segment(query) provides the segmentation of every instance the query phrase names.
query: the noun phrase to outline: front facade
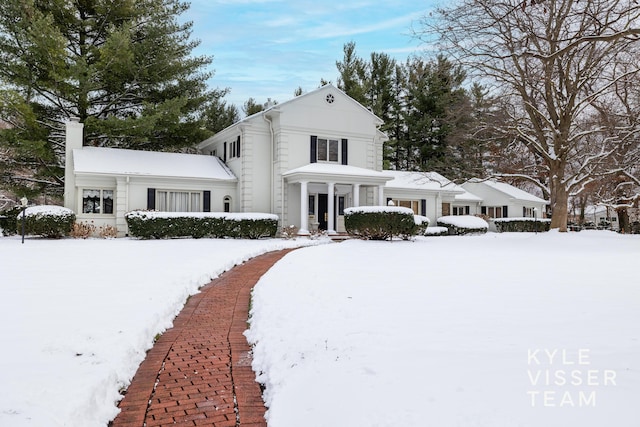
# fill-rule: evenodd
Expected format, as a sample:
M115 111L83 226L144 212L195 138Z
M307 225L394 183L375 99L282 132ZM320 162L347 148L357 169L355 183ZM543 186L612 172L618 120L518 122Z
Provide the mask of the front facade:
M382 174L382 147L386 137L379 129L382 121L358 103L332 85L328 85L248 117L199 144L198 148L204 154L221 157L238 179L234 208L242 212L265 212L278 214L282 225L297 225L302 235L314 229L326 230L329 234L344 231L343 210L351 206L384 204L384 185L390 178Z
M520 190L486 182L470 182L460 187L437 173L383 171L383 146L386 136L379 129L383 121L331 84L312 91L248 117L216 134L198 145L199 154L181 154L89 147L83 147L83 125L74 119L67 124L65 184L65 206L75 211L79 221L116 228L120 236L128 234L125 212L138 209L183 212L224 212L269 213L279 216L281 226L297 225L302 236L318 229L330 234L344 232L344 210L349 207L393 204L411 208L415 214L426 216L433 225L439 216L484 214L491 217L533 216L534 209L541 214L546 202Z

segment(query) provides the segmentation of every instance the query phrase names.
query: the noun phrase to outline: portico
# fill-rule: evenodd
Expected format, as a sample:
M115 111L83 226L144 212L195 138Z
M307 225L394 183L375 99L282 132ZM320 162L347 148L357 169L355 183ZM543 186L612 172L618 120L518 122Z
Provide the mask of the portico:
M325 230L329 235L344 231L343 212L346 207L356 207L362 204L369 205L384 205L384 186L391 178L377 171L352 166L323 163L312 163L283 173L283 178L288 185L297 187L300 203L299 212L292 212L294 207L290 205L291 220L295 216L299 225L299 235L309 234L309 230L318 229Z

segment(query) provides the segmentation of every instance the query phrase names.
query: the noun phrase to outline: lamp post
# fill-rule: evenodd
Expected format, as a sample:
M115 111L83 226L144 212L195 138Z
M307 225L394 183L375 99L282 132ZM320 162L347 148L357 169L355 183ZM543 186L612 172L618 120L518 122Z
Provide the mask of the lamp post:
M537 208L535 207L533 208L534 220L534 231L536 235L537 233Z
M25 218L26 214L25 213L28 203L28 198L24 197L20 199L22 210L22 244L24 244L25 230Z

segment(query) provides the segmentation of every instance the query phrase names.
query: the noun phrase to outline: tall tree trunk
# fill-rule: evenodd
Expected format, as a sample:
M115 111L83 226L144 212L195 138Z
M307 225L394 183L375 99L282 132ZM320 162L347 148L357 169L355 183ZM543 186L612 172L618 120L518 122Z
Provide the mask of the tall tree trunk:
M551 229L559 229L560 232L567 232L568 208L568 191L563 182L562 178L564 174L564 166L559 162L553 162L550 169L551 173L550 188L550 195L552 211Z
M632 230L631 229L630 221L627 208L625 207L620 207L615 209L618 218L618 222L619 232L625 234L631 234Z

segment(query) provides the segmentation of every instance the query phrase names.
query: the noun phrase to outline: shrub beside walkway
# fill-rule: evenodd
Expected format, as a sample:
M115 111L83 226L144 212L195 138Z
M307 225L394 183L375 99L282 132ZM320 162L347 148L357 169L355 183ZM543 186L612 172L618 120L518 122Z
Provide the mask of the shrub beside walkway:
M261 276L277 261L292 249L266 253L232 269L202 288L200 293L192 296L174 322L174 326L163 334L148 353L133 379L124 398L119 405L121 412L110 425L114 427L192 426L241 427L266 426L264 405L259 384L255 382L255 375L251 367L252 359L249 346L243 333L247 328L247 322L251 290Z

